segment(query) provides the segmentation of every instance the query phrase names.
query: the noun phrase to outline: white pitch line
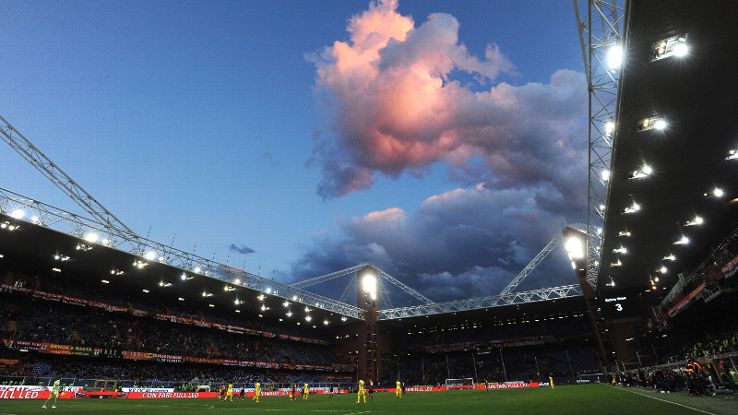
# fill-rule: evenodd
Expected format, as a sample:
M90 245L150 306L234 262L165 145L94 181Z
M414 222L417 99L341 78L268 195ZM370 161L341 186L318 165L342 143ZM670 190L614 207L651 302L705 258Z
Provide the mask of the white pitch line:
M663 402L679 406L687 409L706 414L711 415L717 415L717 414L707 411L692 407L675 402L655 397L642 394L638 392L626 389L621 387L617 387L616 389L632 393L642 397L652 399Z
M355 415L368 413L371 411L358 411L360 412L354 412L346 413L343 415Z

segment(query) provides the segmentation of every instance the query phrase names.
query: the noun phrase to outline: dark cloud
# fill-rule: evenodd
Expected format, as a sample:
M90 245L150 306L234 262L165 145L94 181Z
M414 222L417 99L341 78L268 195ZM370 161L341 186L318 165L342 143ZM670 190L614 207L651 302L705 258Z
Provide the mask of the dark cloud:
M231 244L229 247L229 251L235 252L239 254L246 255L257 252L255 250L246 246L239 246L235 244Z
M537 201L537 194L556 192L548 186L534 187L526 189L490 189L481 184L470 188L459 188L427 198L414 213L410 214L398 208L391 208L339 223L340 236L317 239L303 257L293 265L292 274L299 277L320 275L363 262L373 263L435 300L456 299L495 294L511 280L564 225L578 219L543 209ZM574 276L561 249L553 253L528 284L534 287L551 286L574 282ZM328 287L326 293L340 292L340 287Z

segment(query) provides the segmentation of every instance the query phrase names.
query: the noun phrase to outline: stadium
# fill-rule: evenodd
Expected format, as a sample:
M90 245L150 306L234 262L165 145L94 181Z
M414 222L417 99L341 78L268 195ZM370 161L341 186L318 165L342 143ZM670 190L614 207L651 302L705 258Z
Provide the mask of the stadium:
M3 158L20 157L72 201L76 210L58 207L0 183L0 339L0 414L68 413L73 414L188 414L192 413L377 414L503 413L528 414L645 414L738 414L738 116L738 81L734 75L738 54L737 3L730 1L574 0L571 24L577 27L586 77L587 127L587 207L584 223L565 223L495 294L441 301L375 262L362 262L296 281L284 282L138 234L69 175L77 166L61 167L42 148L49 138L25 136L24 127L0 115ZM564 256L569 284L546 287L537 282L547 259ZM147 215L168 215L163 209Z

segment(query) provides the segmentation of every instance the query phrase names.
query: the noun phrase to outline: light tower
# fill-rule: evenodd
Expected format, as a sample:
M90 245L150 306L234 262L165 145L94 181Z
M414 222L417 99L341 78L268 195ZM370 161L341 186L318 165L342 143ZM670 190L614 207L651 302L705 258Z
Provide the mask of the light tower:
M379 379L379 360L380 353L378 349L379 344L378 339L378 328L377 324L379 305L379 283L377 271L372 266L367 266L357 272L357 307L364 311L364 321L360 326L357 333L358 377L371 385L377 383Z

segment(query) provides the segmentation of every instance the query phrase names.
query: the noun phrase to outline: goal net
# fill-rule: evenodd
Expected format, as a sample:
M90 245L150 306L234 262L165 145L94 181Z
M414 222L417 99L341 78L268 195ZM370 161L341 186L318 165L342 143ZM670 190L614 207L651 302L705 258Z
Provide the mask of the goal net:
M447 390L454 389L474 389L474 382L473 378L460 378L456 379L445 379L445 386Z

